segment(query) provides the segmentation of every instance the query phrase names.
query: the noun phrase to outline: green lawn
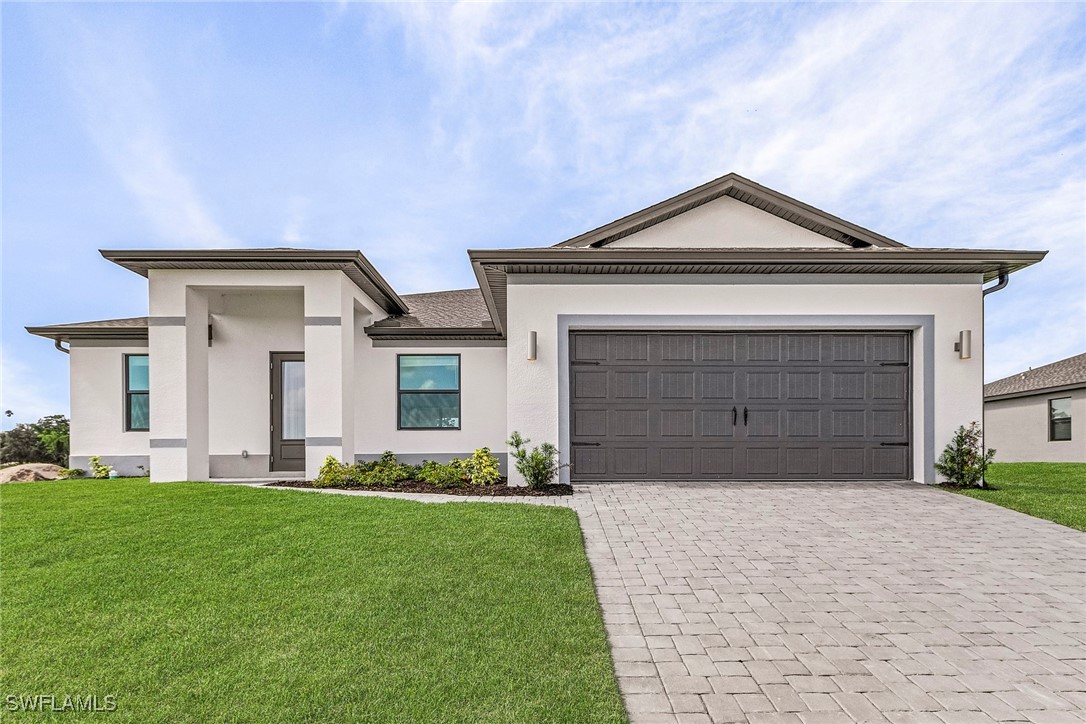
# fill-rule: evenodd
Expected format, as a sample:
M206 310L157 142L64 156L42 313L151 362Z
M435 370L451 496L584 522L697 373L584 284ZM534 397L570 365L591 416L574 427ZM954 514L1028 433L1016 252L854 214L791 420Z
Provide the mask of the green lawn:
M81 481L0 485L2 520L0 587L0 708L8 695L114 695L117 711L107 718L137 721L279 720L497 722L580 722L625 720L576 515L571 510L518 504L424 504L407 501L186 483L152 485L145 480Z
M1086 463L996 463L991 466L985 478L990 488L956 491L966 495L983 500L1080 530L1086 531Z

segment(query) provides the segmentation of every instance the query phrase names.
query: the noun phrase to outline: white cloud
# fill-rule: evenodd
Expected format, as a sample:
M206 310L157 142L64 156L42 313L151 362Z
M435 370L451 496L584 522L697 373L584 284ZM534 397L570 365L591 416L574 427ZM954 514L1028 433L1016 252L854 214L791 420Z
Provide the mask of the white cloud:
M97 34L71 17L54 16L58 21L53 43L66 60L67 71L89 134L102 156L139 204L154 232L162 242L192 246L215 247L237 245L235 241L216 221L178 157L175 145L161 111L162 101L159 90L146 70L148 66L138 41L119 32Z

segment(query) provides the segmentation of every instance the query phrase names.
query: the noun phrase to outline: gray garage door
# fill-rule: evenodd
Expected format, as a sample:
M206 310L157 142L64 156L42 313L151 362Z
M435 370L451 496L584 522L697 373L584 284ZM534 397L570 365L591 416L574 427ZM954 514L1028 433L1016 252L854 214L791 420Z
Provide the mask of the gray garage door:
M571 476L574 481L669 480L834 480L906 479L910 477L909 419L910 357L908 333L891 332L849 333L605 332L571 331L570 410Z

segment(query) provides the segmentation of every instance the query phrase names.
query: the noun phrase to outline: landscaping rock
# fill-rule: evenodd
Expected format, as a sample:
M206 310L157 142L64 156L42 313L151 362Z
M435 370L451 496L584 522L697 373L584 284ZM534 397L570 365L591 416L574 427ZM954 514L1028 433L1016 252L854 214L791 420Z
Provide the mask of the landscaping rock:
M0 483L54 480L58 479L59 473L63 468L57 465L40 463L32 463L9 467L0 470Z

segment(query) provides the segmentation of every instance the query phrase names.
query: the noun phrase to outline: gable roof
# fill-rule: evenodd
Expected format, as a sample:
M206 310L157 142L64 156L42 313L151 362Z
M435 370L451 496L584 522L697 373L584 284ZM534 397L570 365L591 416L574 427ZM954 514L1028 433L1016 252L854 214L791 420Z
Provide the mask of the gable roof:
M256 270L340 270L388 314L404 314L408 312L407 305L360 251L327 249L264 248L240 249L174 250L99 250L104 258L145 277L150 269L233 269Z
M1046 365L1021 372L984 385L984 397L986 401L1024 396L1042 393L1086 387L1086 352Z
M554 247L601 247L725 196L730 197L838 242L847 247L904 247L905 245L761 185L734 173L730 173L719 178L602 226L559 243Z

